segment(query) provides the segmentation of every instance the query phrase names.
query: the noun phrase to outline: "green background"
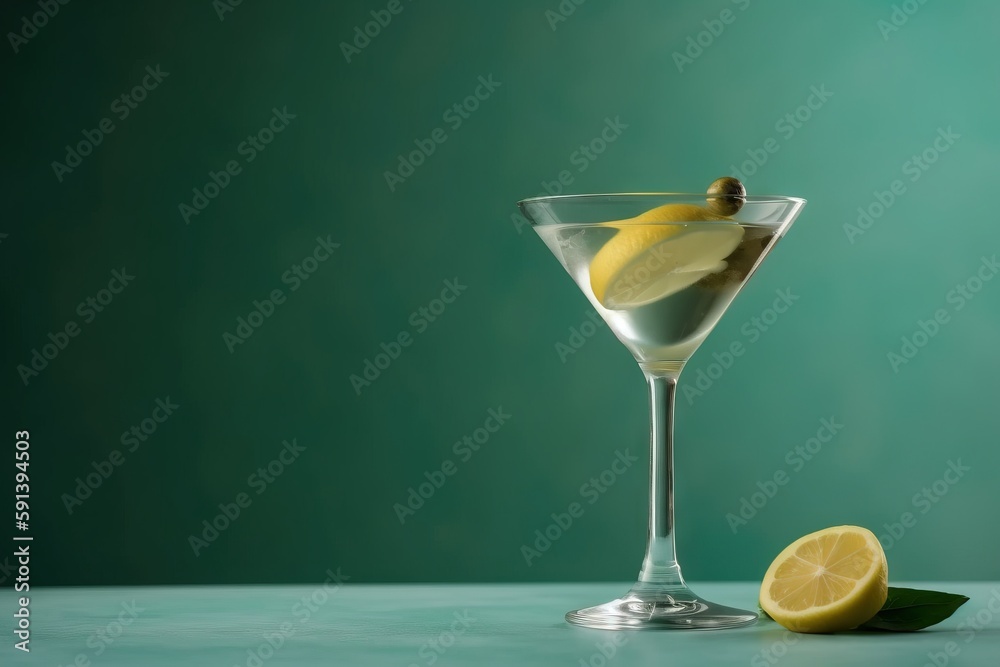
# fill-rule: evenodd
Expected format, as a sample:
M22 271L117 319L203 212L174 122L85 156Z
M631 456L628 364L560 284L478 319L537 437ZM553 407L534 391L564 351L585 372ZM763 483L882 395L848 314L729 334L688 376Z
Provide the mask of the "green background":
M681 384L688 388L734 340L747 349L702 395L678 401L677 516L680 560L689 579L757 579L780 548L801 534L833 524L860 523L886 536L892 579L997 579L997 412L1000 281L989 282L958 311L947 295L998 251L996 173L999 144L995 2L928 2L890 33L893 2L585 2L553 30L546 15L558 2L410 2L348 63L340 48L385 2L244 2L223 15L201 2L67 4L16 52L5 45L5 209L1 230L4 450L13 452L15 430L30 429L33 584L316 582L338 567L354 581L625 580L636 576L645 537L647 411L643 379L624 348L603 328L564 361L556 351L587 318L588 304L543 244L516 218L514 204L570 169L570 191L699 191L774 138L779 149L744 179L750 192L808 198L806 211L690 363ZM641 458L529 567L520 551L626 448ZM222 337L276 288L288 299L231 354ZM188 225L177 209L233 158L243 169ZM72 319L82 330L27 386L16 370ZM457 472L402 524L393 507L448 458ZM392 192L383 174L440 126L448 139ZM116 128L59 183L51 165L107 116ZM950 318L909 363L893 368L886 357L941 308ZM189 539L243 491L253 502L197 556ZM140 447L127 453L119 438L167 397L180 406ZM88 324L76 310L123 266L136 279ZM249 164L237 147L283 107L296 118ZM371 385L356 391L350 379L403 331L413 340ZM726 517L780 469L790 480L735 532ZM125 461L69 514L63 498L117 448ZM798 471L784 458L832 416L845 427ZM315 248L319 236L341 245L295 292L281 277ZM169 74L124 121L110 107L157 64ZM499 408L512 416L468 461L451 447ZM441 116L491 74L501 85L456 129ZM618 117L628 129L581 173L572 154ZM247 479L293 439L306 449L258 494ZM454 279L468 288L423 332L410 319ZM844 231L897 178L906 189L861 236ZM960 136L915 182L903 169L946 129ZM799 299L753 342L744 330L787 288ZM791 136L776 124L808 101L813 85L833 94ZM950 460L970 469L930 505L913 498L941 478ZM3 32L17 30L36 4L15 1L2 9ZM885 529L909 510L916 521L895 539ZM679 69L689 38L707 45Z

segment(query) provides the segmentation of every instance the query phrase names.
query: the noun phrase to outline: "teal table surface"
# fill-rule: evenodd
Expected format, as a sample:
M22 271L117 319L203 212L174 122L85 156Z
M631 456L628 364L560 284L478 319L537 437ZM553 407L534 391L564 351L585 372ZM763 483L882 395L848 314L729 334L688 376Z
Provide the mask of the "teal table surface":
M361 585L331 583L300 586L90 588L33 589L30 596L30 654L14 648L18 599L9 588L0 593L4 627L0 665L157 667L169 665L233 667L340 665L432 666L464 665L625 667L630 665L853 666L862 665L919 666L969 665L1000 666L1000 583L964 582L897 584L967 594L971 599L950 620L920 633L849 633L829 636L792 634L769 620L735 630L710 631L608 632L571 627L562 620L566 610L609 600L626 590L627 584ZM753 583L695 583L694 590L715 601L735 606L754 607L758 585Z

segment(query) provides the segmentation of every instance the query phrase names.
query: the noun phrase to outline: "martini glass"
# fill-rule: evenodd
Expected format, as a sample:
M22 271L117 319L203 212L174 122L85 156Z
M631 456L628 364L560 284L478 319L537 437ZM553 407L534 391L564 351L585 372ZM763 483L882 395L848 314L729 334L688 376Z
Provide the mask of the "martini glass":
M736 205L694 194L610 194L539 197L518 202L522 213L638 363L647 380L651 410L650 500L648 545L637 583L620 599L567 613L566 618L572 624L604 629L676 628L699 629L733 628L756 622L756 613L715 604L698 597L684 582L675 552L673 482L673 419L675 391L681 371L752 274L806 205L803 199L775 196L743 196Z

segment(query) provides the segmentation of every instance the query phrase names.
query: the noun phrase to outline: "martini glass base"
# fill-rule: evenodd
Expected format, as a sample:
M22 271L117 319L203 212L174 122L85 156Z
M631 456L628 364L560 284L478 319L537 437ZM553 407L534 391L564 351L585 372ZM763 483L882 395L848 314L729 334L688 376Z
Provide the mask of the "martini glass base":
M720 629L741 627L755 623L759 618L754 612L723 606L703 600L685 586L660 587L638 584L623 597L604 604L569 612L565 618L570 623L591 628L614 630L637 629Z

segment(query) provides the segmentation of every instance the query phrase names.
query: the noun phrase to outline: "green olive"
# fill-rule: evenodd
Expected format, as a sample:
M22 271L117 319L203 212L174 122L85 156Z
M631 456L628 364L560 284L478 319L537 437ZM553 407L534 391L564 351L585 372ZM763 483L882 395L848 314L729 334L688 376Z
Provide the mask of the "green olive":
M708 207L711 212L724 216L731 216L741 209L745 201L746 191L742 183L734 177L721 177L712 182L707 190L708 198Z

